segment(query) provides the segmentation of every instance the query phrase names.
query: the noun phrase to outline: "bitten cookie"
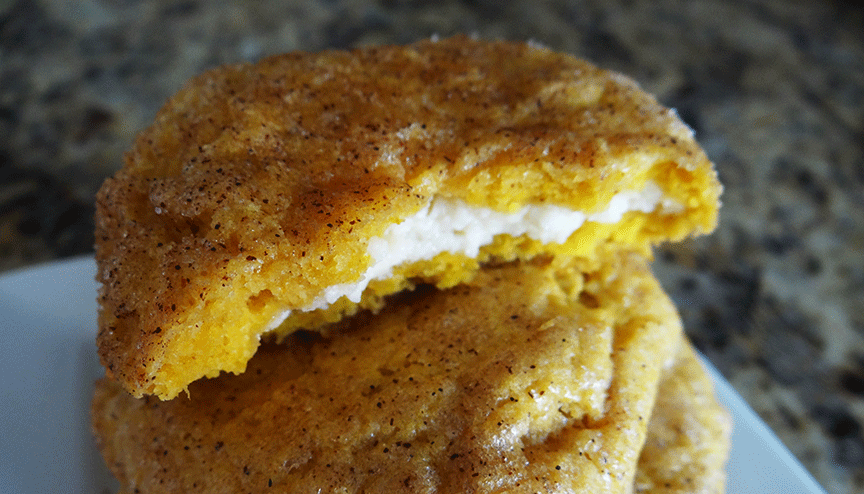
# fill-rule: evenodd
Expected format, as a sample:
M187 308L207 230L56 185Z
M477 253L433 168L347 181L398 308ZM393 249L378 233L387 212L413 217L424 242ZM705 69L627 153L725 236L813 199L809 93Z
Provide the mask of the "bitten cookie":
M715 226L720 190L713 167L679 118L625 77L535 45L456 38L414 44L317 53L291 53L250 64L221 67L194 79L161 110L154 124L138 137L121 170L104 184L97 199L96 244L100 283L99 353L109 375L137 397L148 393L169 400L199 377L244 370L264 334L283 337L300 328L316 328L362 308L379 309L383 297L420 281L448 287L471 278L482 262L530 258L544 252L594 258L598 247L610 243L647 253L650 244L710 231Z

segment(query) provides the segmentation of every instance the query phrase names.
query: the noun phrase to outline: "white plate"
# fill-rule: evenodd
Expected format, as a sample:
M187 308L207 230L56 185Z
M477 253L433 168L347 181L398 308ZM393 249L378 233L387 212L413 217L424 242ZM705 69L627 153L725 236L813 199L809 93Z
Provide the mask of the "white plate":
M87 493L102 494L116 492L116 485L106 470L91 438L88 413L93 381L102 374L94 343L96 328L96 298L95 265L92 258L81 258L0 276L0 341L4 342L0 356L0 494L61 493ZM727 489L728 493L824 494L822 489L715 369L705 363L715 381L719 398L732 411L734 423Z

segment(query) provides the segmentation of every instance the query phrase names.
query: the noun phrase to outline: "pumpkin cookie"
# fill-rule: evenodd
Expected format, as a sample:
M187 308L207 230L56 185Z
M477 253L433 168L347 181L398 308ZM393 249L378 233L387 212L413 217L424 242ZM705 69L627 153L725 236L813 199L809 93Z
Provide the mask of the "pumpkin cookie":
M105 378L97 383L93 407L94 431L107 464L127 492L285 492L478 493L523 492L630 492L662 370L671 364L682 335L678 315L639 256L613 256L596 271L587 272L578 262L536 259L485 267L470 282L442 291L428 285L400 295L375 315L365 312L327 328L326 333L299 331L280 344L264 344L243 374L196 381L189 386L189 394L166 402L151 396L133 398L117 383Z
M243 371L264 335L286 336L296 330L320 327L361 309L379 309L384 297L419 282L448 287L470 279L483 262L531 258L543 252L596 259L598 248L610 243L646 253L652 244L710 231L715 226L720 190L713 167L679 118L625 77L535 45L456 38L414 44L317 53L291 53L250 64L221 67L194 79L162 108L154 124L138 137L121 170L104 184L97 199L96 254L101 284L98 347L108 374L136 396L151 394L169 400L200 377Z
M634 493L657 494L722 494L725 490L725 468L730 446L731 421L728 412L717 403L711 380L697 359L688 341L680 345L676 362L672 368L664 372L660 382L655 408L649 423L647 439L640 458L634 485Z

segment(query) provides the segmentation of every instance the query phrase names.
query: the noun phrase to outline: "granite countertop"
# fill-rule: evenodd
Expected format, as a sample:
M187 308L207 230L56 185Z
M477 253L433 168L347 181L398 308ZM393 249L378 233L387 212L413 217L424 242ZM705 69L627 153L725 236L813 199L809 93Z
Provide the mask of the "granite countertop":
M149 123L162 103L190 77L209 67L296 49L311 50L388 42L404 43L435 34L474 33L488 38L531 39L628 74L681 114L715 163L726 188L720 226L714 235L659 250L654 269L681 310L690 337L829 492L843 493L864 491L864 239L864 9L843 2L794 0L518 1L467 0L446 2L339 0L229 2L101 0L0 0L0 272L92 251L93 197L102 180L116 170L135 133Z

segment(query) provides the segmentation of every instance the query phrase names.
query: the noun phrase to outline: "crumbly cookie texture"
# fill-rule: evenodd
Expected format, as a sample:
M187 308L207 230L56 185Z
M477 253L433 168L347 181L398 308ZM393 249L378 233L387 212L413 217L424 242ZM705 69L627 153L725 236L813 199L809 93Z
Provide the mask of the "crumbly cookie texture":
M689 342L680 345L675 365L664 373L661 379L655 407L649 423L647 439L641 454L634 484L634 492L638 494L722 494L725 490L726 473L725 469L730 447L731 419L727 411L716 401L711 380L697 359Z
M458 37L406 46L279 55L253 64L220 67L193 80L160 111L154 124L138 137L121 170L104 184L97 197L96 244L100 283L99 354L109 374L135 396L150 394L169 400L199 377L243 371L265 333L284 337L299 328L315 328L363 308L379 309L383 297L421 281L447 287L471 278L482 261L524 259L548 252L592 258L599 246L612 243L647 253L652 243L708 232L715 227L720 189L714 170L682 121L627 79L566 55L525 43L490 42ZM487 214L515 215L516 227L482 231L480 246L434 254L370 272L381 261L372 244L383 238L404 239L390 229L443 202L466 208L474 225L502 224L485 220ZM532 228L569 223L572 232L532 235ZM464 233L444 220L448 235Z
M113 380L98 381L93 404L93 428L107 464L127 492L262 492L273 491L310 492L454 493L547 492L630 492L662 370L671 365L682 336L677 313L639 256L616 256L592 272L577 263L544 259L485 267L473 281L443 291L427 286L402 295L376 315L364 313L331 326L325 333L301 331L291 336L281 345L264 344L241 376L228 374L190 384L189 394L166 402L150 396L136 400Z

